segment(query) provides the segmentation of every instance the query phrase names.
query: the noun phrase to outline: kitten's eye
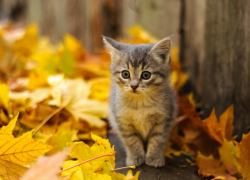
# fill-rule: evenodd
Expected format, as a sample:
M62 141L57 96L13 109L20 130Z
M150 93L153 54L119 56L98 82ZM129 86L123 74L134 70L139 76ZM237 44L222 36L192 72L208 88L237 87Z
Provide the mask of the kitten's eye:
M125 80L126 79L130 78L130 74L129 71L125 70L123 71L122 72L122 76Z
M151 77L151 73L147 71L144 71L143 73L142 71L141 78L147 80Z

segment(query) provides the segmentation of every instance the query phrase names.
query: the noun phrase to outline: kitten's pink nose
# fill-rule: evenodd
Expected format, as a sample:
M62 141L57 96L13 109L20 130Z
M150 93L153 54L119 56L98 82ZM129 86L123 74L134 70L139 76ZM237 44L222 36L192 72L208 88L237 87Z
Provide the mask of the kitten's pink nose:
M138 87L138 85L131 85L130 87L135 91Z

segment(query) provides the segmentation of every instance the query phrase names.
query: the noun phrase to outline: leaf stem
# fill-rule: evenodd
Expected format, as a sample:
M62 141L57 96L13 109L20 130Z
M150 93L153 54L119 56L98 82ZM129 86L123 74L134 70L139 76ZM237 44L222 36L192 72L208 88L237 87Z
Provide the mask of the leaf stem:
M93 172L95 173L100 171L104 169L101 167L97 169Z
M115 150L114 152L107 154L101 155L87 160L77 164L73 166L63 170L60 171L56 174L61 174L63 172L78 166L88 162L102 157L109 156L114 156L116 154Z
M109 171L113 171L123 169L129 168L134 169L136 168L135 164L134 166L130 166L118 168L111 170Z
M56 109L47 116L34 130L32 134L34 136L35 133L49 120L51 119L49 118L51 118L56 114L61 111L64 107L65 106L61 107L57 109Z

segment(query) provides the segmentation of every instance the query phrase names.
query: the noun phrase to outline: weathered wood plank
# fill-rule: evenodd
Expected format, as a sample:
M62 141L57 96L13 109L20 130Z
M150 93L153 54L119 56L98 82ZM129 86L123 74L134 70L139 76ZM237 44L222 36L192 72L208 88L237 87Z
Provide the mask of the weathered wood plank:
M205 117L209 114L213 107L215 107L217 116L219 115L228 107L232 104L234 104L235 112L234 111L235 118L234 122L235 130L235 134L241 135L248 132L247 126L250 126L250 92L249 94L250 86L250 27L248 24L250 19L250 2L246 0L238 1L234 0L230 1L224 0L219 1L212 0L207 1L205 43L205 59L202 68L202 87L201 89L202 99L204 103Z

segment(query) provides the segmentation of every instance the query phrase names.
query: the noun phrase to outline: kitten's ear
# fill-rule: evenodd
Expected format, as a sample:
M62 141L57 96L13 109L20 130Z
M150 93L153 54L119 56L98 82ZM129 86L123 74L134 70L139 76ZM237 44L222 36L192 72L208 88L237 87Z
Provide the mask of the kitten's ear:
M121 44L123 43L120 43L110 38L103 36L101 37L103 37L103 41L106 48L109 52L111 55L112 60L114 58L116 58L120 56L120 54L119 49L121 48Z
M160 60L162 62L169 63L170 61L170 57L169 59L171 47L171 42L170 38L165 38L155 45L154 46L151 50L150 52L154 58Z

